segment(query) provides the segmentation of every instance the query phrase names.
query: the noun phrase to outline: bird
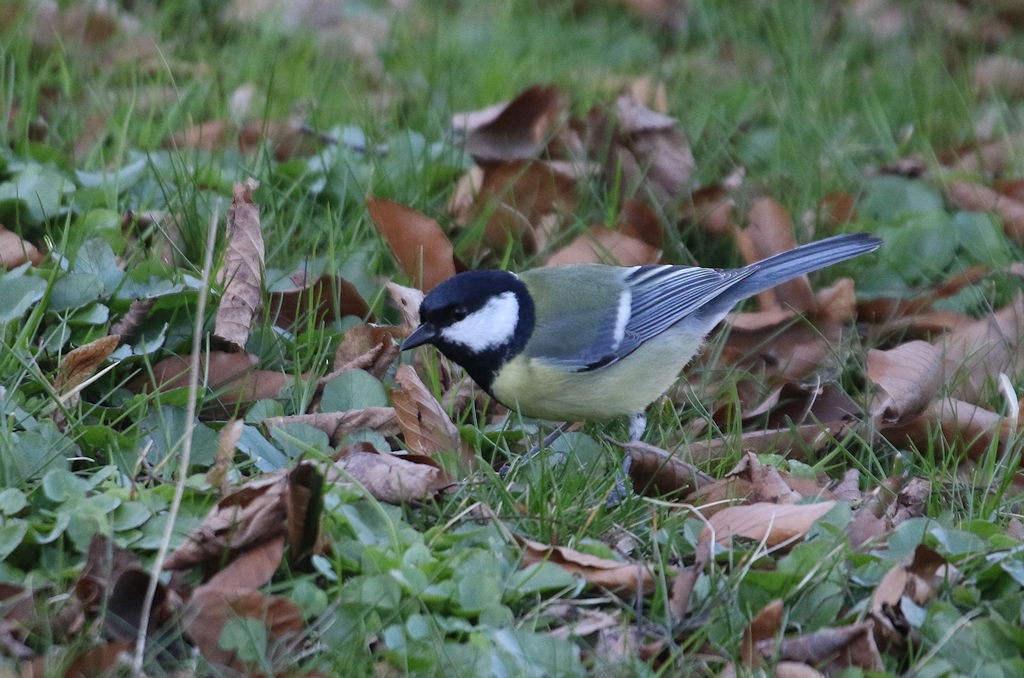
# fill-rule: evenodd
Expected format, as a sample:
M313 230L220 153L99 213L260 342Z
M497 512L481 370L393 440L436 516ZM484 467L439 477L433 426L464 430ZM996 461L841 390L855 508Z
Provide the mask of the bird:
M462 368L482 388L500 403L526 417L559 422L593 421L629 416L629 440L640 440L646 428L646 409L675 383L681 371L700 350L707 336L740 301L794 278L878 249L883 241L868 233L852 233L821 239L733 270L664 264L625 267L600 264L575 264L531 269L518 274L503 270L474 270L460 273L438 284L425 295L419 309L420 325L402 342L403 351L430 344ZM613 501L622 497L631 457L626 453Z

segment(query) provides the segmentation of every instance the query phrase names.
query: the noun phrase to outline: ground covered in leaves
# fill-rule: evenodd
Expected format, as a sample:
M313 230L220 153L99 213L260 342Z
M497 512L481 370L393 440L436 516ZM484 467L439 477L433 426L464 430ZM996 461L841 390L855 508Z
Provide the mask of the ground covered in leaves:
M1024 670L1024 528L1020 507L1024 363L1024 61L1024 15L1011 3L842 1L788 5L617 0L561 3L269 2L62 3L16 0L0 9L0 674L88 676L133 668L151 675L751 675L1021 675ZM572 426L537 460L500 479L496 471L546 435L551 426L504 410L432 350L399 355L424 293L460 270L576 263L740 265L836 232L870 231L886 241L879 252L766 292L731 316L671 392L652 407L644 442L627 444L624 421ZM606 507L621 454L631 455L634 497Z

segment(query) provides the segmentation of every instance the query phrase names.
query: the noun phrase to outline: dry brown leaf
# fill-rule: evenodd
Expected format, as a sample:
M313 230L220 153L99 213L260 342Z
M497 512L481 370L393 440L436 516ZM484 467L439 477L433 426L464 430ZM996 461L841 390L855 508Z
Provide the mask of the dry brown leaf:
M661 220L657 213L645 202L632 198L627 198L623 203L617 219L618 230L624 234L642 241L655 250L662 251L664 235L664 228Z
M61 397L65 398L94 374L96 370L113 352L120 345L120 336L112 334L95 340L89 343L74 349L64 356L54 383L54 388Z
M710 517L708 525L703 529L699 538L699 550L710 550L712 540L724 545L736 536L765 543L769 547L775 547L805 536L816 521L834 507L835 500L812 504L784 504L758 503L724 508Z
M117 675L121 671L128 671L132 663L132 653L134 646L134 640L122 640L103 643L80 652L66 667L61 675L67 678L84 678L92 676L100 676ZM46 669L42 666L38 672L34 670L29 675L36 676L46 675Z
M755 200L748 214L749 227L736 232L736 239L738 247L748 264L785 251L795 248L797 244L790 215L781 204L771 198L763 197ZM801 276L760 293L758 297L761 309L768 309L776 306L801 312L808 312L816 309L814 296L806 276Z
M352 283L337 275L324 274L313 280L308 279L305 271L301 269L291 274L290 279L294 285L293 289L282 291L270 291L265 314L273 320L275 326L294 331L302 330L304 326L296 326L297 320L306 323L305 327L321 328L347 316L353 316L373 322L373 316L366 302Z
M825 195L818 202L818 214L813 223L819 223L832 228L837 228L845 224L852 223L858 220L858 215L856 211L856 199L854 195L845 191L837 191Z
M637 562L624 562L602 558L577 551L568 547L548 545L517 536L516 540L523 548L523 566L544 562L551 562L580 577L590 584L608 589L621 595L649 595L653 593L653 574L647 566Z
M314 427L326 433L329 437L332 445L337 445L349 433L362 430L370 430L385 436L397 435L400 431L397 415L392 407L374 407L340 412L322 412L310 414L267 417L261 422L263 427L269 430L273 428L290 424L302 424Z
M973 71L973 85L976 90L983 94L1014 98L1024 95L1024 61L1017 58L1005 55L988 55L981 58L975 65Z
M781 632L785 608L782 599L775 599L759 610L745 630L741 641L740 656L742 663L749 668L757 668L764 665L764 659L758 648L759 643L774 644L775 637Z
M265 263L265 251L259 215L259 206L252 201L252 193L260 184L252 178L243 182L236 182L233 187L233 200L227 215L227 246L222 265L217 275L217 282L223 289L215 320L214 337L219 338L233 351L243 351L250 334L253 320L262 308L263 274Z
M548 612L550 616L565 621L564 625L556 627L550 631L550 636L564 640L573 637L581 638L611 628L620 626L623 622L618 616L596 609L589 609L580 605L563 603L550 606Z
M288 665L295 660L287 656L289 646L285 641L298 636L304 629L303 614L297 604L287 598L265 595L258 591L237 592L231 591L224 592L208 584L197 588L188 602L183 617L183 624L187 635L196 646L204 658L212 664L230 669L243 675L255 675L259 672L256 666L247 665L232 651L220 647L220 636L229 621L245 618L257 620L266 626L268 639L267 649L275 653L265 659L266 664Z
M988 187L975 183L959 180L947 182L944 187L947 197L958 208L963 210L989 212L995 213L1002 221L1006 234L1018 244L1024 244L1024 203L1003 195Z
M558 124L563 120L567 105L565 96L556 85L536 85L525 90L510 102L489 107L481 111L454 114L452 121L452 128L466 133L465 149L475 160L507 160L526 159L538 157L553 135Z
M641 441L634 441L620 445L631 458L630 474L635 492L650 491L658 497L676 493L687 494L715 481L712 477L702 472L693 465L684 461L675 453L671 453Z
M918 415L905 421L881 427L880 432L895 445L903 445L907 441L921 449L928 449L934 442L936 432L940 432L951 449L965 450L968 458L977 459L992 450L994 443L999 450L1005 450L1015 437L1009 419L997 413L973 404L950 398L940 398L933 401Z
M214 506L196 529L167 558L164 567L169 570L179 570L209 562L224 562L228 556L245 552L271 540L286 536L290 527L288 520L293 491L303 496L308 488L310 473L319 476L312 462L303 462L289 472L281 471L250 481L231 494L223 498Z
M386 284L386 289L393 304L397 307L401 314L404 328L408 328L409 333L420 324L419 309L424 297L424 293L420 289L403 286L391 281Z
M949 396L976 403L983 396L986 386L995 382L999 374L1020 375L1024 372L1024 295L1019 295L1012 303L993 313L940 338L935 344L940 347L945 365L945 381L949 386Z
M521 215L529 224L537 225L544 216L553 214L564 220L572 216L578 201L577 178L571 165L538 160L519 160L515 161L481 163L484 174L479 192L470 211L471 219L487 213L499 204L504 204Z
M434 456L440 453L455 453L459 455L459 463L463 470L468 471L475 463L475 456L468 447L463 446L457 428L442 408L440 404L427 389L411 366L402 364L395 373L395 382L400 388L391 392L392 399L406 445L410 451L427 456Z
M218 444L213 464L206 474L206 482L219 489L222 496L228 493L231 482L229 474L233 466L234 458L237 451L237 445L245 424L244 420L238 419L231 419L221 429L218 435Z
M731 436L695 441L689 448L689 454L694 464L702 465L708 461L718 460L733 453L737 447L757 453L769 452L786 454L791 457L800 459L805 457L805 452L821 451L835 440L842 440L855 425L851 422L831 422L821 424L815 423L770 430L744 432L739 440ZM746 496L742 494L734 496Z
M109 334L118 336L124 341L128 341L142 325L156 301L155 299L134 299L130 304L128 310L122 318L111 326Z
M289 476L288 491L285 496L286 518L286 531L289 560L293 565L304 566L308 558L320 549L323 545L320 538L320 521L324 509L323 500L325 481L324 476L317 467L308 464L298 465Z
M400 354L400 348L395 338L403 334L403 329L394 326L360 325L346 330L335 354L332 373L321 379L322 383L326 383L342 372L354 369L362 369L380 380Z
M867 376L880 390L875 396L869 412L878 420L893 423L917 415L933 398L944 381L940 350L933 345L922 341L912 341L888 350L871 349L868 353L866 362Z
M434 459L421 455L401 455L381 453L368 444L355 444L342 451L333 468L328 470L328 483L355 479L374 497L380 501L398 505L428 501L452 485L452 481Z
M674 219L682 198L688 195L695 162L688 142L675 118L650 110L627 94L618 98L612 110L596 108L588 113L586 126L589 150L593 157L606 158L605 177L609 185L623 185L623 197L639 196L650 199L664 213ZM606 147L611 139L611 148Z
M775 678L823 678L825 674L802 662L780 661L775 664L774 671Z
M134 553L118 546L105 536L95 534L90 543L86 564L75 585L75 595L87 615L104 613L103 626L108 638L119 641L133 640L138 635L142 612L142 601L150 581L150 573L142 568L139 559ZM179 600L163 583L159 583L149 617L147 628L149 634L159 633L179 611Z
M0 270L11 269L27 262L37 265L42 260L43 256L35 246L0 225Z
M872 632L873 624L869 621L841 627L823 629L815 632L794 637L784 638L777 648L777 653L780 659L799 662L816 666L826 666L826 675L832 675L850 667L857 667L865 671L880 672L884 671L885 667L874 640ZM761 652L767 656L776 654L775 640L766 640L759 644Z
M689 600L694 587L702 572L705 563L696 562L692 566L683 568L673 580L668 606L673 619L678 622L686 618Z
M926 605L934 597L942 583L940 572L944 575L947 571L947 563L943 557L932 549L922 544L917 546L909 564L896 564L883 577L872 594L869 612L872 620L875 622L874 633L877 639L888 644L902 643L910 628L901 608L903 596L908 596L916 605Z
M735 233L738 228L735 223L733 213L737 203L729 190L721 184L714 185L702 187L692 192L690 196L690 205L684 204L681 211L681 217L682 221L696 224L703 234L710 237L719 238Z
M392 201L371 196L366 203L373 222L412 283L427 293L440 282L455 275L457 268L451 243L436 221L411 208Z
M277 397L282 389L291 381L291 377L282 373L253 369L256 358L247 354L212 351L203 355L200 364L200 385L213 392L204 402L204 413L226 413L231 417L240 405L262 399L272 399ZM151 379L149 375L143 375L128 384L129 389L139 393L154 389L166 390L187 387L192 362L188 356L172 355L153 366Z
M282 533L270 539L255 545L241 553L223 568L216 573L203 585L226 594L235 594L256 590L269 583L283 560L285 537Z
M625 266L633 266L657 263L661 257L661 251L652 247L643 241L619 231L615 231L603 226L592 226L568 244L551 254L545 261L544 266L555 266L584 263L600 263Z

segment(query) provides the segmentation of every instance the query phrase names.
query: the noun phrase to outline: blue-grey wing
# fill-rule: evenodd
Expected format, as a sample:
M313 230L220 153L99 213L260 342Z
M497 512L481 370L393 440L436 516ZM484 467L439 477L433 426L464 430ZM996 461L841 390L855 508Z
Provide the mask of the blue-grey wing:
M728 310L739 299L727 294L728 290L758 270L757 265L736 269L721 270L695 267L673 266L640 266L631 270L624 280L632 296L630 314L622 340L616 350L618 359L629 354L644 342L664 332L687 317L723 296L730 302L724 310Z

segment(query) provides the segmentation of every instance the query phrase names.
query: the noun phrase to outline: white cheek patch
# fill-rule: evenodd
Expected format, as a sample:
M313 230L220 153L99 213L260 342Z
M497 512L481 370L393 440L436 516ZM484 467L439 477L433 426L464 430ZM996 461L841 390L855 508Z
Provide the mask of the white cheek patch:
M475 353L481 352L498 347L506 343L513 337L519 318L519 304L514 293L509 291L490 299L485 305L462 320L444 328L440 333L443 339L463 346Z

